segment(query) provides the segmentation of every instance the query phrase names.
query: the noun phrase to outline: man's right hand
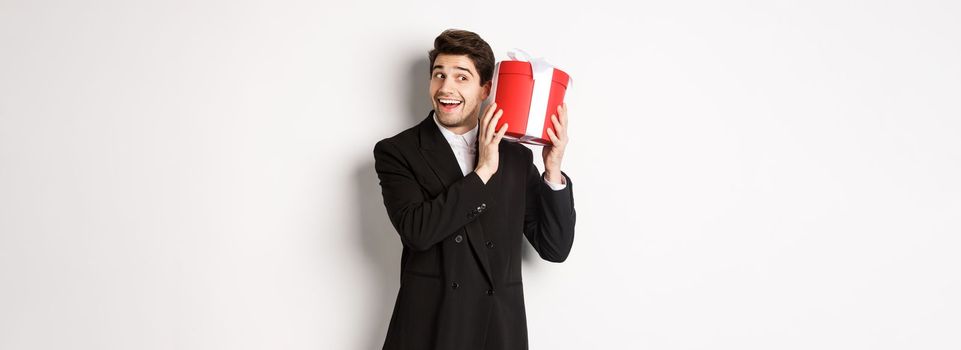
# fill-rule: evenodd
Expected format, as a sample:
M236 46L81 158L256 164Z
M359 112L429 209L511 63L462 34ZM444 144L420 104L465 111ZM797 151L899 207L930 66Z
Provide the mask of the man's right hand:
M482 181L486 184L492 175L497 172L499 161L499 144L505 133L508 127L506 122L499 130L495 130L497 122L503 113L503 110L495 110L497 104L492 102L485 111L479 125L478 148L478 162L475 171Z

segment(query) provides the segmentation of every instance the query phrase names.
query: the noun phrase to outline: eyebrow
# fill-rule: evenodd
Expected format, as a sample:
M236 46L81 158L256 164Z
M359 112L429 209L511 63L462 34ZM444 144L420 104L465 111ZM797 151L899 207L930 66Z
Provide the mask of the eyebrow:
M453 68L457 69L462 70L467 72L473 76L473 72L467 68L459 66L456 66ZM432 69L433 70L442 69L445 67L442 65L435 65Z

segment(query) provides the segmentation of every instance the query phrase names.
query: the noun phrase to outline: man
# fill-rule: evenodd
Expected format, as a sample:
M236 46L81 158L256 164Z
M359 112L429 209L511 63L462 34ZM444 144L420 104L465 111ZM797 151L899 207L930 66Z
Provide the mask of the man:
M388 215L403 244L400 287L383 349L433 349L456 350L479 349L527 349L528 343L521 269L522 235L527 239L543 259L560 263L567 258L573 243L575 219L571 179L559 169L568 142L566 105L558 107L549 135L554 145L543 148L545 172L542 177L534 165L531 150L517 143L501 142L507 127L494 128L502 113L493 103L485 110L478 124L480 104L489 96L494 66L494 57L490 46L474 32L448 29L437 37L429 54L431 71L429 91L434 110L418 125L377 143L374 149L375 165Z

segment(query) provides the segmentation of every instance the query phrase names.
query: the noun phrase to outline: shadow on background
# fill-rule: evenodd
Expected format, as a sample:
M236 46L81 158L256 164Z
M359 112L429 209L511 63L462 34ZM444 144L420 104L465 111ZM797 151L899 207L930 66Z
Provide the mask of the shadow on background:
M365 338L359 342L369 344L364 349L378 349L382 348L399 287L400 275L400 259L402 247L399 237L390 222L384 205L378 178L374 167L373 144L368 146L368 157L355 169L354 176L358 199L357 220L362 232L357 236L360 247L368 258L371 278L379 293L375 293L376 298L370 301L373 314L365 319L377 320L366 326ZM429 70L425 55L408 59L405 83L401 88L406 94L407 108L401 111L402 115L390 116L410 121L404 129L415 125L423 120L431 110L428 94ZM401 132L402 128L387 136Z
M410 126L415 125L424 120L432 109L429 93L430 75L429 63L426 53L422 56L410 57L407 71L406 86L401 87L406 91L407 97L407 114L411 122ZM398 133L403 130L397 130Z
M376 298L370 301L371 305L368 309L374 313L364 319L375 320L366 326L368 330L360 342L368 344L364 349L378 349L382 347L399 286L400 256L402 246L398 237L388 218L382 199L379 183L374 167L373 153L354 173L359 205L357 219L362 232L357 236L360 246L368 258L370 265L371 285L377 287Z

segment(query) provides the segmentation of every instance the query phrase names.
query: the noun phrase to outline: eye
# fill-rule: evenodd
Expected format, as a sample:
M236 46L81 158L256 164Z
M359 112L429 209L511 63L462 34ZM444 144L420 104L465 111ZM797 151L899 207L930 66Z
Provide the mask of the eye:
M466 81L469 79L466 76L462 75L461 75L458 77L460 81Z
M444 78L444 74L442 73L435 73L434 76L436 78L442 79Z

